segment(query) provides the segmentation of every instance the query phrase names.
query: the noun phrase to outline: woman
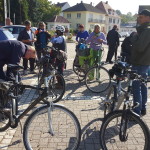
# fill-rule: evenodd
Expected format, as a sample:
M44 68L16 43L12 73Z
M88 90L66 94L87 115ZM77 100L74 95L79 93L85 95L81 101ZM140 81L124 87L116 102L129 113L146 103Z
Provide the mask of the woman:
M94 66L93 65L97 57L98 53L99 49L100 50L102 46L102 44L107 44L107 41L105 36L103 32L101 32L101 26L98 24L97 23L94 27L94 31L91 33L86 41L87 44L90 43L90 66ZM99 61L101 61L101 55L99 55Z
M38 28L35 32L35 34L37 38L37 40L35 44L38 58L39 60L41 57L41 52L44 47L45 49L48 43L48 41L51 37L51 36L46 30L46 26L44 22L40 22L38 26Z

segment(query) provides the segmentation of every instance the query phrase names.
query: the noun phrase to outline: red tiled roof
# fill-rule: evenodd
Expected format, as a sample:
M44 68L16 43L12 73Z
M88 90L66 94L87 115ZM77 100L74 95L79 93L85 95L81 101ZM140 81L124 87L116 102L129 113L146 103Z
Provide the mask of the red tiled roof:
M66 23L70 23L68 20L61 16L54 16L54 17L47 21L48 22L55 22Z

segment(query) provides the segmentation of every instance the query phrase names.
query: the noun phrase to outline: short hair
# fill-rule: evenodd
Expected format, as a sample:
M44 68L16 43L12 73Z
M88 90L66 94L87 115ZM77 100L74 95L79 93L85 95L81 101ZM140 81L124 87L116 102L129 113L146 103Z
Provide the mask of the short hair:
M117 29L118 27L119 26L115 25L114 24L113 29Z
M85 25L81 24L77 27L82 28L84 28L84 26Z
M24 22L25 26L27 25L31 25L31 21L27 20Z
M39 21L38 27L40 27L42 25L46 26L46 25L42 20L40 23Z
M101 26L99 24L95 24L94 27L95 30L96 26L97 28L98 26L101 31Z

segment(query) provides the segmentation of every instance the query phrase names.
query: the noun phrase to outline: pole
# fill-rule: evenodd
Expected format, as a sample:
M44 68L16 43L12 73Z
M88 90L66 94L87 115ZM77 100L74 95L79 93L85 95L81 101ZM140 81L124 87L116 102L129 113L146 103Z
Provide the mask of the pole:
M9 12L9 19L10 17L10 0L8 0L8 4Z
M15 24L15 12L14 14L14 26Z
M4 0L4 13L5 25L6 25L7 12L7 5L6 0Z

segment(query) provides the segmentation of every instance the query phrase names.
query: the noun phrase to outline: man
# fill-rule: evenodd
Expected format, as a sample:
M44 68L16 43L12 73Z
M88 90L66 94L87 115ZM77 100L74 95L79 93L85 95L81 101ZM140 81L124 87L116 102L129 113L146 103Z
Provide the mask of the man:
M114 25L112 30L109 31L107 35L107 43L109 48L107 56L106 62L113 63L112 60L112 58L115 52L115 61L117 58L117 49L119 45L119 33L116 31L118 30L117 25Z
M44 22L39 22L38 28L35 32L35 34L37 38L37 40L35 44L36 46L36 48L38 59L42 58L41 57L41 52L43 49L44 47L45 49L48 43L48 41L51 37L51 36L46 30L46 26Z
M22 31L19 33L18 40L21 41L26 44L32 46L34 46L34 42L37 40L34 38L35 36L31 29L31 22L27 20L26 22L25 20L25 24L26 28ZM30 65L30 73L34 74L35 72L34 73L34 68L35 58L31 58L29 59ZM28 66L28 59L24 58L23 59L24 73L24 75L27 75L28 74L27 70Z
M79 28L79 32L77 33L76 40L78 42L80 42L81 39L85 39L86 40L87 39L89 35L87 31L84 30L84 25L82 24L80 24L78 28Z
M19 41L13 40L7 40L3 41L0 41L0 79L7 80L14 79L14 74L12 70L8 69L7 68L6 76L3 70L4 65L7 64L19 64L20 62L21 57L30 57L26 55L29 53L27 52L31 51L33 51L31 52L35 54L35 49L33 47L25 45L25 44Z
M137 20L138 27L137 28L137 32L138 34L136 39L133 43L133 45L131 51L131 63L133 66L132 70L133 69L134 70L145 79L147 78L147 73L149 68L150 62L150 11L145 9L139 13ZM133 83L133 95L134 103L138 102L139 104L139 106L135 108L135 112L140 115L146 115L146 111L147 95L147 88L146 84L139 82L141 81L135 80Z

